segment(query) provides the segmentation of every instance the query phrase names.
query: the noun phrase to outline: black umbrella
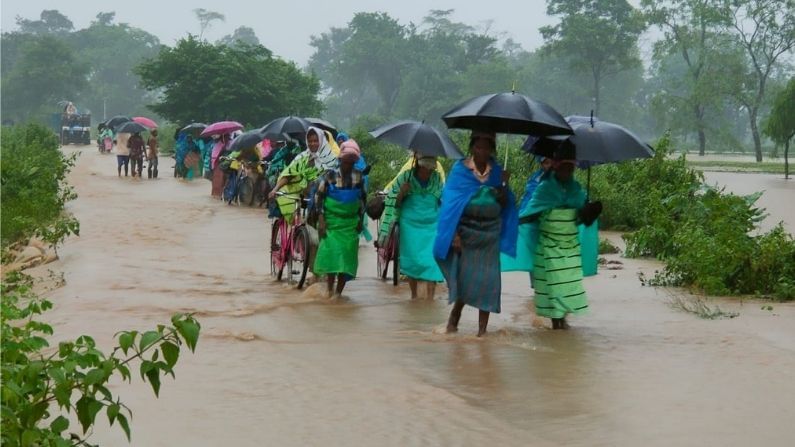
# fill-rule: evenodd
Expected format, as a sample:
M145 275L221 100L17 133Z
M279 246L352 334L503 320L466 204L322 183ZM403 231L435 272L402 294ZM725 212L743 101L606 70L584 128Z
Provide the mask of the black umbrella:
M146 131L150 130L148 128L136 122L131 121L122 124L114 130L118 133L137 133Z
M444 114L442 118L449 128L458 128L493 131L498 133L529 134L542 136L551 135L564 135L571 134L572 130L561 115L551 106L514 92L491 94L475 97L457 106Z
M334 138L336 139L338 131L334 125L327 121L319 118L308 117L304 119L309 122L312 126L320 128L327 131L331 132Z
M465 158L464 154L446 134L422 122L405 120L394 123L383 125L370 132L374 138L390 142L402 146L426 156L435 156L456 159Z
M653 148L639 139L634 133L619 125L599 120L593 117L577 116L571 116L566 119L573 127L574 135L566 137L550 137L531 140L532 136L525 143L522 148L534 154L551 157L556 146L566 140L568 140L575 145L577 161L584 162L588 169L587 190L589 196L590 186L591 169L592 164L611 163L640 158L649 158L654 156Z
M613 163L632 159L653 157L654 151L649 145L643 142L634 133L619 125L599 120L591 117L571 116L566 118L573 127L574 135L567 137L551 137L533 140L529 137L522 148L536 155L551 156L554 149L555 144L550 144L550 140L559 142L567 138L576 146L577 160L595 163Z
M288 116L275 119L264 126L258 131L266 138L278 138L280 135L285 133L292 136L296 136L300 135L302 140L312 123L303 118L294 116Z
M259 130L253 130L244 133L240 135L231 142L230 149L231 151L235 151L253 148L258 144L262 142L264 138L263 137Z
M206 124L202 123L194 122L180 129L179 132L185 132L195 136L199 135L207 126Z
M131 118L126 116L119 115L113 117L109 119L105 122L106 126L114 129L118 126L127 122L129 122L133 120Z

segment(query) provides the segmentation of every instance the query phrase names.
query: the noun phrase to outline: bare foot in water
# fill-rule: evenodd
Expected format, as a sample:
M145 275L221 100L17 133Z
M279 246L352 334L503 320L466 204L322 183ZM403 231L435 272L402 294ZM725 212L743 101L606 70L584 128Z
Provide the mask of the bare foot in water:
M446 328L446 333L457 333L458 331L458 327L450 324L448 324Z

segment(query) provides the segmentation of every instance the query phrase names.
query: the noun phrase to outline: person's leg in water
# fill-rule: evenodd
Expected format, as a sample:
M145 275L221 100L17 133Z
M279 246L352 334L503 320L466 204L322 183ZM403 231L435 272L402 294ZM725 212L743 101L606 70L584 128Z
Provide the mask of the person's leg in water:
M117 154L117 169L118 177L122 176L121 175L122 163L123 165L121 156L118 156Z
M153 160L149 158L147 166L147 171L148 179L150 179L152 178L153 170Z
M570 326L566 320L564 315L564 317L560 318L552 318L552 329L557 330L566 330L570 329Z
M431 281L427 281L426 283L425 281L426 287L426 294L425 299L433 300L435 296L436 284L436 283Z
M477 336L481 337L486 334L488 322L490 314L488 311L479 310L479 328Z
M462 310L464 306L464 302L458 299L454 304L449 317L447 326L446 331L448 333L453 333L458 331L458 326L461 316Z
M155 178L155 180L158 176L158 169L159 161L158 157L156 157L152 159L151 166L153 166L153 178Z
M334 274L327 274L326 278L327 280L327 294L330 299L333 296L335 279L336 279L336 275Z
M337 284L335 294L338 299L340 297L345 286L347 281L346 275L344 274L338 274L337 277Z
M135 178L136 174L136 159L132 157L130 159L131 170L132 172L132 177Z
M408 278L411 294L411 298L412 300L417 298L417 292L418 282L416 279L412 278Z
M129 163L129 157L125 157L123 160L124 169L125 177L129 176L128 175Z
M137 174L139 178L142 178L143 166L143 157L141 157L137 159L138 164L137 169Z

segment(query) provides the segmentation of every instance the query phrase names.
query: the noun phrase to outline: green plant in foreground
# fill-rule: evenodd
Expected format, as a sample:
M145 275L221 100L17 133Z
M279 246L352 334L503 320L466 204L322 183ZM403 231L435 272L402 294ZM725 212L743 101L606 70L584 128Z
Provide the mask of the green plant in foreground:
M52 353L45 337L53 334L53 327L33 319L53 307L50 302L35 295L32 290L33 280L25 275L13 273L2 283L2 384L0 389L2 421L2 446L64 446L87 445L86 435L101 412L105 413L111 426L117 422L130 440L129 417L132 413L106 386L114 375L131 382L133 363L137 364L142 380L149 382L156 396L160 394L161 377L169 375L173 376L183 342L193 353L198 340L200 325L191 315L175 314L171 320L172 326L158 325L156 330L142 332L134 331L123 331L116 334L118 345L107 355L99 350L91 337L84 335L73 341L62 341ZM70 415L75 416L80 426L81 434L67 432L70 426Z

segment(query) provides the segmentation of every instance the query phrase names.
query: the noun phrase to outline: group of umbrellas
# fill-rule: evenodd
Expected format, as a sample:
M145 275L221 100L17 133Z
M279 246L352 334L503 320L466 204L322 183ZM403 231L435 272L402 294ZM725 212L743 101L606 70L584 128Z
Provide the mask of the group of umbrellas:
M564 119L555 109L544 103L515 92L506 92L475 97L451 109L441 117L449 128L490 131L500 133L529 135L522 148L532 154L551 157L556 146L568 139L576 146L577 159L587 165L622 161L653 156L653 149L630 131L616 124L600 121L593 117L571 116ZM446 134L422 122L405 120L379 127L371 132L374 137L421 152L425 155L459 158L465 157Z
M449 128L489 131L500 133L528 135L522 149L531 154L550 157L558 145L567 140L575 145L577 161L583 166L652 157L653 149L630 131L619 125L599 120L593 116L570 116L565 118L549 105L513 91L479 96L468 100L453 108L441 117ZM370 132L373 137L399 145L424 155L459 159L465 156L447 134L421 121L403 120L381 126ZM265 139L303 138L311 125L331 132L335 138L338 130L329 122L318 118L306 118L295 116L286 116L273 120L262 127L243 133L234 139L229 149L238 150L254 147ZM241 130L245 127L237 121L222 121L211 124L192 123L179 130L200 137L226 134ZM142 132L158 127L154 121L145 117L116 116L103 123L118 132Z
M147 131L158 128L157 122L149 118L140 116L134 117L130 117L121 115L117 115L103 122L104 126L112 129L117 133L137 133Z

